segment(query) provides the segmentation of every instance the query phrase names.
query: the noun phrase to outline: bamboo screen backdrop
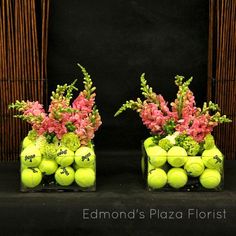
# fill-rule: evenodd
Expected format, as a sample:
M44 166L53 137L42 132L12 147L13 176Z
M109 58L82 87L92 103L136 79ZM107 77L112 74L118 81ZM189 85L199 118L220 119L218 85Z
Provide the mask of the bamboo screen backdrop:
M0 89L1 99L0 128L0 161L11 161L18 160L19 147L22 139L28 131L29 127L21 121L13 118L13 112L8 110L8 104L18 99L38 100L45 105L47 98L47 73L46 69L47 59L47 41L48 29L49 7L49 0L0 0ZM228 115L234 121L230 124L223 125L216 130L215 134L218 144L225 154L227 159L235 159L236 149L236 121L234 105L236 100L236 57L236 0L209 0L209 47L208 90L208 98L218 103L222 109L222 112Z
M11 161L18 160L19 149L21 140L26 134L29 128L25 123L13 117L13 112L8 109L8 105L16 100L37 100L45 105L46 93L47 89L46 78L47 40L49 8L49 0L0 0L0 91L1 97L0 132L0 161Z
M221 148L227 159L235 159L236 153L236 114L235 110L236 94L236 0L210 0L209 35L209 48L208 71L208 98L218 103L221 108L222 112L231 118L233 122L229 124L224 124L216 128L214 135L216 138L218 146Z

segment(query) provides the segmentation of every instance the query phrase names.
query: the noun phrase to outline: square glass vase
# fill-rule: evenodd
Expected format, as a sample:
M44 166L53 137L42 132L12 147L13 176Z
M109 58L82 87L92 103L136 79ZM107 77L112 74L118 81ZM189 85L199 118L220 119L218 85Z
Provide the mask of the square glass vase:
M178 153L172 156L164 155L160 155L158 148L153 148L151 152L146 150L142 141L142 148L141 167L146 189L149 191L195 191L222 191L224 184L224 155L204 156L182 156Z
M59 145L54 158L50 158L46 157L33 145L21 149L20 158L20 192L67 192L88 191L86 192L96 191L96 157L93 144L87 146L81 146L78 150L74 152L65 147Z

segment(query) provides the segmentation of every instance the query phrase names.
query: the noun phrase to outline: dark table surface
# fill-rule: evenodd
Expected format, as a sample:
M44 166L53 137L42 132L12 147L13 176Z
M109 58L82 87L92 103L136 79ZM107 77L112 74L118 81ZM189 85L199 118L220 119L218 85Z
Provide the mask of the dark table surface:
M147 192L144 187L143 180L140 171L140 152L98 152L97 157L97 192L38 193L19 193L19 163L0 163L0 235L188 235L236 235L236 161L225 161L225 189L221 192Z

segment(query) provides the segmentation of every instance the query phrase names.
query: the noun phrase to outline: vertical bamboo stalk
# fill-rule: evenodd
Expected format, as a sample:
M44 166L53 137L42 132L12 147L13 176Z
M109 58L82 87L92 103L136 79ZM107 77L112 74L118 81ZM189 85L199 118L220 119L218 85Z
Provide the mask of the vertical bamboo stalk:
M47 6L46 4L45 17L46 18L45 25L46 23L45 30L45 39L44 37L45 42L44 59L44 74L43 79L42 86L45 86L44 90L45 96L42 95L43 98L44 96L44 101L47 106L48 106L47 102L48 96L48 88L47 71L47 62L48 46L48 34L49 18L50 2L50 0L46 0ZM44 11L43 12L44 14Z
M4 79L8 78L7 77L7 65L6 50L7 46L6 45L6 28L5 24L6 20L5 13L5 0L2 0L2 22L3 38L3 46L4 50L3 55L4 71Z
M2 80L3 76L3 72L4 74L3 69L3 49L4 51L3 42L2 44L3 40L2 25L2 16L1 5L0 8L0 77Z
M32 10L33 6L33 1L31 1L29 2L31 9L31 29L32 37L33 51L32 49L33 53L33 74L32 79L36 79L37 74L36 61L36 55L35 40L35 36L33 32L34 32L34 20L32 14L33 14ZM32 82L33 87L32 85L32 97L36 92L36 90L34 85Z
M209 33L208 44L208 72L207 89L207 99L210 100L212 99L212 87L213 69L213 38L214 34L213 33L213 29L212 31L214 24L214 4L213 0L209 0L209 24L208 29Z

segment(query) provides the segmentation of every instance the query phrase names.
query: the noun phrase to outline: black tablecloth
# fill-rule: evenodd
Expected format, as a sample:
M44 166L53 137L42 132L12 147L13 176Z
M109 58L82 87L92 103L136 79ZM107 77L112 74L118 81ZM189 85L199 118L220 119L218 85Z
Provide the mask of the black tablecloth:
M221 192L146 192L140 171L140 152L109 152L104 153L100 152L97 156L97 192L83 192L51 193L23 193L19 192L19 163L0 163L0 235L188 235L236 235L236 161L226 161L225 166L225 190Z

